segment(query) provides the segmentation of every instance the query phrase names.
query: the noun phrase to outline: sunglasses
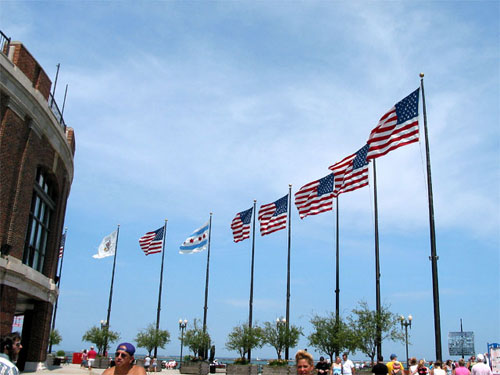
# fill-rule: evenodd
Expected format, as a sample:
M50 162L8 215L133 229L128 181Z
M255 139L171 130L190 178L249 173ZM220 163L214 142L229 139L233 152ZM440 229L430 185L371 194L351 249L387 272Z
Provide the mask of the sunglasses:
M122 352L116 352L115 355L115 357L120 357L125 359L129 357L130 356L126 353Z

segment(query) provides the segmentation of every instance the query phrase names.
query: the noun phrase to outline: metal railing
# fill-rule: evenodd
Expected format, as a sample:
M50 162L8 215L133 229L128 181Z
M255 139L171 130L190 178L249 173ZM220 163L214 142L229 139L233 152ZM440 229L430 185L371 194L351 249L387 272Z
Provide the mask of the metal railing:
M52 112L61 126L63 131L65 132L66 130L66 125L64 121L63 115L58 106L52 94L53 93L49 93L49 98L48 102L49 106L52 111Z
M11 43L11 38L7 37L0 29L0 52L1 52L7 56L9 51L10 41Z

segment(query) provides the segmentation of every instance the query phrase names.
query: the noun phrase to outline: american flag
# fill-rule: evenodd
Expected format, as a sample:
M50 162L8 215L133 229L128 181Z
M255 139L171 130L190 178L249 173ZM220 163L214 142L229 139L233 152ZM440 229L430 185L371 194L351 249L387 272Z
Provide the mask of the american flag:
M304 185L295 195L295 202L301 219L309 215L315 215L327 211L332 210L333 202L333 198L335 197L334 186L334 174L332 173L320 179Z
M336 184L336 195L358 189L368 185L368 162L366 158L368 151L369 145L367 144L355 153L330 166L329 169L334 172ZM341 182L340 186L337 189L337 177Z
M368 140L369 148L367 156L367 160L375 159L388 153L393 150L405 145L419 141L418 112L419 88L396 104L387 113L383 115L378 124L372 131Z
M151 254L160 253L162 250L164 235L164 226L152 232L148 232L138 240L141 248L144 252L146 256Z
M287 195L270 204L262 205L259 211L258 218L260 225L260 229L261 235L266 235L282 229L286 228L287 223L288 205L288 193Z
M231 224L231 228L233 231L234 242L244 241L242 240L249 238L250 234L250 223L252 216L253 211L253 207L249 209L238 213L237 213Z
M65 231L62 235L60 245L58 257L61 258L63 257L64 250L66 237L66 233Z

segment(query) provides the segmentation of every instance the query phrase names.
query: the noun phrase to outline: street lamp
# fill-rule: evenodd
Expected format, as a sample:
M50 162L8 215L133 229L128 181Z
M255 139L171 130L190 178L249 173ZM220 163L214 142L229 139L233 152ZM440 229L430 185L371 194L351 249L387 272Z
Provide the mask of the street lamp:
M278 332L278 339L280 346L286 346L286 335L284 338L283 331L283 330L286 326L286 319L284 318L277 318L276 320L276 324Z
M101 331L103 331L104 335L104 339L103 352L102 354L107 356L107 350L108 334L107 330L108 326L108 322L105 320L101 320L100 323L101 327Z
M412 328L411 327L413 317L410 314L407 319L402 315L400 317L401 328L405 327L405 333L406 351L407 365L407 369L409 369L408 347L408 327Z
M183 343L184 331L186 328L188 322L189 321L180 319L179 322L179 328L181 331L181 346L180 355L179 368L181 367L182 359L183 347Z

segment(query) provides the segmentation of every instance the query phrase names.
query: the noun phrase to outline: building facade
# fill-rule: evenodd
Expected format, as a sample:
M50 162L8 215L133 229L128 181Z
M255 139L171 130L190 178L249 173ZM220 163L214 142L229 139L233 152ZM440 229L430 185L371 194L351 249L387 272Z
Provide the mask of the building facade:
M23 317L22 332L22 349L18 361L18 367L25 371L33 371L41 368L46 359L53 307L58 296L57 279L58 256L67 202L73 177L75 144L74 131L64 123L63 117L51 95L52 83L43 69L22 43L12 42L1 32L0 69L0 290L0 335L12 332L15 318Z

